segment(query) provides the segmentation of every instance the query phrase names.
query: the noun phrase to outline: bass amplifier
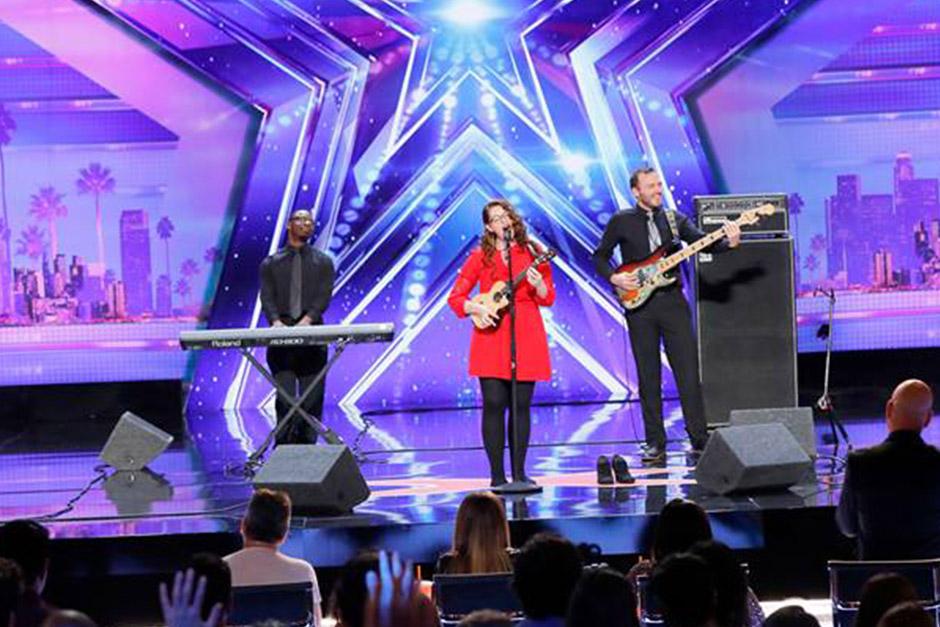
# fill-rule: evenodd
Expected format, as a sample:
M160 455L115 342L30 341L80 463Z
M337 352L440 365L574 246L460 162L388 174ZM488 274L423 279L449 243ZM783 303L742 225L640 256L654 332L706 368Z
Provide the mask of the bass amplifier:
M737 248L721 254L698 254L696 260L697 277L696 292L699 351L705 408L709 426L727 424L733 409L790 408L797 406L797 355L793 273L793 242L788 238L755 238L743 241Z
M764 204L772 204L776 209L773 214L753 224L743 225L741 229L743 236L753 235L780 236L788 235L788 195L781 193L769 193L765 194L731 195L694 196L694 202L699 228L707 233L718 229L727 221L736 219L745 211Z

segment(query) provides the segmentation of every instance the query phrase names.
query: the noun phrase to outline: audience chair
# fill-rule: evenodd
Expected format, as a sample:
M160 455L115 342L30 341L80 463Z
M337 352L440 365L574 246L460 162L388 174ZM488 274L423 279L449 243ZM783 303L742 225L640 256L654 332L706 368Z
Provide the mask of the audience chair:
M832 560L828 562L833 620L834 627L851 627L857 614L863 585L873 576L880 573L893 572L903 576L911 581L918 593L918 599L927 611L937 620L940 607L940 559L925 560L877 561L848 561Z
M270 620L289 626L297 626L312 625L314 616L311 582L257 586L233 587L233 608L227 624L234 626L250 625Z
M655 595L651 593L650 589L651 577L648 575L640 575L637 579L637 603L640 621L641 625L650 626L655 626L662 625L664 621L661 608Z
M648 575L640 575L637 579L636 601L641 625L650 626L658 626L663 625L664 621L662 610L656 597L650 591L650 583L651 577ZM747 563L742 563L741 566L744 571L746 578L749 578L749 567Z
M512 587L513 573L498 573L479 575L453 575L437 574L433 579L435 600L443 625L455 625L465 616L476 610L487 609L502 611L521 621L522 615L521 605Z

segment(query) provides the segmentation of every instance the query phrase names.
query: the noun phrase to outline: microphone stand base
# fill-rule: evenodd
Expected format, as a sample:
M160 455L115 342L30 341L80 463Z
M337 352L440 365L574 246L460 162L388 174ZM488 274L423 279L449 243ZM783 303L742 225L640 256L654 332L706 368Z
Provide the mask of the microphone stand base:
M511 482L490 488L493 493L509 495L516 494L533 494L542 492L544 489L533 481L521 481L515 480Z

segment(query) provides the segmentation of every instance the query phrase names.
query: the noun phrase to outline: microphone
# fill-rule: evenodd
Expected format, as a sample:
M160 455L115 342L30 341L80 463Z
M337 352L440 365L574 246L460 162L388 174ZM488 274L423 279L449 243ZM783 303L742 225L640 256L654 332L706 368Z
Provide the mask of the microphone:
M511 228L507 228L504 232L504 239L507 244L510 244L513 240L513 232Z

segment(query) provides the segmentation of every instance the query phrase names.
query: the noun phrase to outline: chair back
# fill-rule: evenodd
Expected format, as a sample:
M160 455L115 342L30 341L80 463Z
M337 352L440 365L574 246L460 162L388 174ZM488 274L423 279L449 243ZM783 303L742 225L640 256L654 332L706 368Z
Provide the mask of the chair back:
M859 606L863 586L874 575L882 573L896 573L909 579L917 590L918 600L936 621L940 607L940 559L925 560L867 561L850 561L832 560L828 562L833 619L833 627L850 627L854 622Z
M228 620L229 625L250 625L269 620L293 626L312 625L314 616L312 592L312 583L308 582L255 586L242 586L233 588L233 608Z
M637 586L636 593L638 609L641 624L648 626L658 626L665 623L661 606L657 597L650 590L651 574L641 574L637 576ZM741 567L746 579L749 577L749 567L747 563L741 563Z
M500 611L516 616L522 613L521 604L512 587L512 573L467 575L438 574L433 577L435 599L442 621L457 621L464 616L476 610L489 609Z
M642 574L637 577L637 600L640 619L641 624L649 626L660 625L664 624L664 619L658 598L650 590L651 577L647 574Z

